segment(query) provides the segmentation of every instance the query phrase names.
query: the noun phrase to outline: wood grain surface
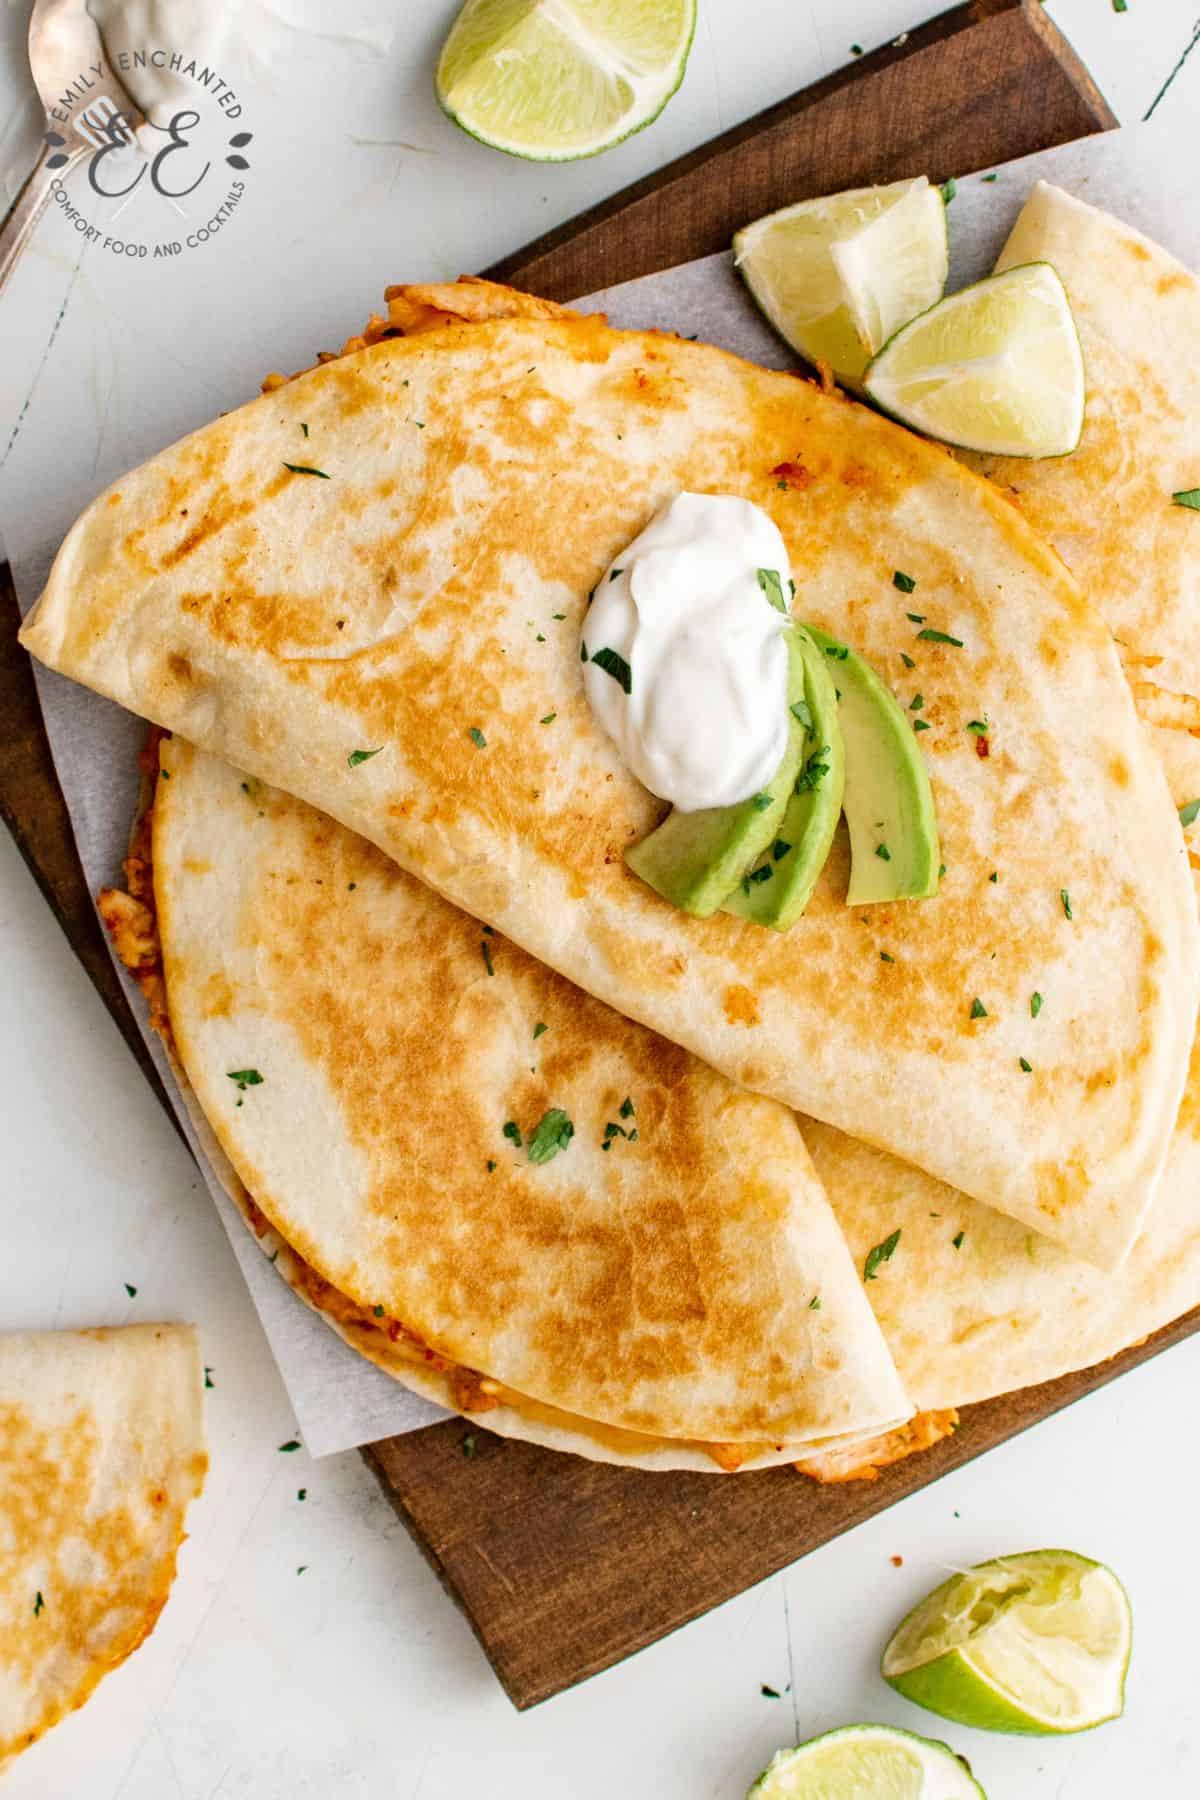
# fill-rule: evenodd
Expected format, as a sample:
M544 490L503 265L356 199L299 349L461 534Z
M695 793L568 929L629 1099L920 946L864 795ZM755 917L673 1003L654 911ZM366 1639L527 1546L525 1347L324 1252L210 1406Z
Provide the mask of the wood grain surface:
M969 1409L956 1436L867 1483L822 1489L786 1469L742 1477L642 1474L504 1441L457 1419L378 1444L364 1453L411 1532L467 1614L508 1695L519 1708L533 1705L628 1655L1200 1327L1198 1312L1098 1370ZM938 181L1112 126L1115 118L1035 0L972 0L754 119L518 252L488 273L563 299L724 248L737 226L768 210L815 193L925 172ZM0 564L0 809L42 890L155 1089L166 1102L113 969L82 874L41 720L28 659L16 645L17 607L6 565Z

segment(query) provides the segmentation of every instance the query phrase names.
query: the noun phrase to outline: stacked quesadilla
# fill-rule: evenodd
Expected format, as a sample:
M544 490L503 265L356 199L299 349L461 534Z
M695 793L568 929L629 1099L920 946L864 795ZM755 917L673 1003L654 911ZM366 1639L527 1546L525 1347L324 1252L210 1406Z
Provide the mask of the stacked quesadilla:
M104 903L124 956L141 974L220 1173L286 1277L350 1342L409 1385L518 1436L649 1467L750 1468L786 1458L831 1475L857 1472L948 1429L955 1406L1106 1357L1200 1299L1193 1052L1200 949L1174 750L1171 791L1138 709L1170 732L1195 687L1186 652L1187 522L1155 520L1116 589L1090 527L1104 470L1103 435L1136 377L1112 376L1094 251L1070 259L1074 232L1124 230L1040 189L1017 230L1016 260L1053 259L1070 291L1093 379L1085 440L1073 458L988 472L1020 487L1020 508L992 481L842 396L663 334L624 332L480 282L390 292L388 313L343 352L169 449L96 500L67 537L23 640L41 659L164 727L125 894ZM578 647L591 587L664 501L681 491L737 494L765 511L784 538L803 618L867 656L905 706L919 694L945 869L935 898L847 908L847 844L838 840L802 919L779 935L725 913L690 918L637 881L621 858L660 810L597 727L582 692ZM1190 421L1143 408L1129 423L1168 488L1148 508L1200 479ZM1199 311L1193 279L1148 245L1146 281L1181 310Z

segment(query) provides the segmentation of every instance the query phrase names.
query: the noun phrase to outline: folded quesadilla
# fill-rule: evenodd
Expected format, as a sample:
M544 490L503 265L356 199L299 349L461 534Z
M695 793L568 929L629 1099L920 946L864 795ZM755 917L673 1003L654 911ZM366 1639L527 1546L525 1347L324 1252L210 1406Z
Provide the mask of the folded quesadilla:
M0 1333L0 1728L0 1766L87 1699L102 1677L123 1662L151 1631L171 1589L188 1503L200 1493L206 1470L200 1360L193 1328L159 1324L87 1331Z
M1200 280L1167 252L1127 224L1048 183L1037 182L1002 252L998 270L1039 259L1053 264L1067 288L1087 368L1088 398L1082 442L1070 456L1040 461L990 458L967 459L1014 494L1022 513L1058 550L1113 631L1139 711L1150 727L1178 806L1200 796L1200 511Z
M690 1056L597 1002L405 874L370 845L297 800L174 738L160 744L161 776L128 866L131 892L101 902L123 955L143 976L226 1185L286 1277L354 1346L416 1390L512 1434L646 1466L742 1467L796 1458L805 1446L869 1436L909 1416L909 1407L793 1117L776 1102L741 1092Z
M443 894L600 999L695 1053L729 1077L906 1158L1106 1267L1118 1263L1135 1236L1164 1160L1187 1069L1200 973L1195 910L1176 812L1141 732L1108 630L1014 508L947 455L841 397L696 344L526 306L485 287L486 283L394 294L395 330L278 388L157 457L99 498L69 533L23 640L42 660L330 813ZM622 850L651 829L662 809L626 770L583 699L578 646L590 586L665 499L682 490L741 494L770 514L788 547L799 615L868 656L904 701L920 690L946 873L934 900L847 908L845 842L836 847L805 916L783 936L723 914L697 921L656 897L623 865ZM1047 996L1033 1040L1029 1000Z

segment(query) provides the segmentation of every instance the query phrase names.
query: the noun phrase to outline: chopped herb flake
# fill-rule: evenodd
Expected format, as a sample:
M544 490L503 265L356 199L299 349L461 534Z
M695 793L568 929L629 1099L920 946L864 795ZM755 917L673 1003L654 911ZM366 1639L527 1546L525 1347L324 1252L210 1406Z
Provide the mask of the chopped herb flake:
M773 1699L777 1699L781 1697L780 1692L766 1683L761 1683L761 1696Z
M556 712L552 712L541 717L539 723L543 725L547 725L556 719Z
M995 183L998 179L998 174L995 172L991 172L982 176L982 180L986 183Z
M574 1134L574 1125L564 1110L558 1107L547 1110L530 1136L528 1146L529 1161L535 1164L543 1164L549 1161L561 1150L565 1150Z
M510 1120L505 1123L503 1127L502 1135L513 1143L515 1147L520 1148L523 1142L519 1127L515 1121Z
M918 624L922 624L926 621L927 615L918 615L909 611L906 615L909 621Z
M791 704L789 709L793 717L806 729L812 729L814 724L813 715L808 704L804 699Z
M347 760L349 768L355 768L377 755L381 752L382 747L370 750L355 750L348 755Z
M948 207L955 198L957 191L957 181L953 178L949 178L941 187L940 191L944 204Z
M880 960L887 963L894 963L894 956L886 951L880 951Z
M331 479L327 473L312 466L298 465L285 461L283 466L293 473L317 477L323 479Z
M1031 1017L1036 1019L1041 1011L1044 1004L1043 994L1036 991L1031 995L1030 1006Z
M623 567L616 567L611 570L609 578L610 582L615 581L623 572Z
M825 654L834 659L840 661L847 661L849 653L848 647L838 644L830 644L825 647Z
M384 1317L385 1308L380 1304L378 1304L373 1307L373 1315L376 1317Z
M909 704L909 711L918 712L922 710L924 705L923 695L919 692L916 692Z
M760 885L773 877L773 866L768 863L760 866L749 872L746 879L749 884Z
M585 642L581 639L580 652L580 659L585 664L589 660Z
M307 1497L307 1488L300 1488L297 1493L297 1498L299 1502L304 1502Z
M206 1365L203 1370L204 1378L204 1388L210 1390L214 1388L214 1384L211 1378L212 1372L211 1367Z
M793 848L792 844L781 838L777 838L772 847L772 855L776 862L782 860Z
M1060 892L1060 899L1065 917L1069 920L1073 920L1073 912L1070 894L1068 890L1064 888Z
M951 635L932 628L926 627L917 634L919 639L930 642L940 643L956 647L963 647L963 641Z
M1191 825L1200 814L1200 797L1190 801L1179 808L1179 818L1182 826L1187 827Z
M548 1030L548 1025L540 1021L535 1024L533 1032L533 1037L535 1041Z
M890 851L885 843L881 843L876 846L875 852L876 856L885 861L890 861Z
M809 1304L809 1310L821 1310L821 1300L819 1295L814 1295Z
M621 655L609 647L605 646L593 653L590 659L594 666L598 666L616 680L627 696L631 693L632 681L630 665Z
M914 659L906 653L902 651L901 659L907 669L912 670L915 666Z
M476 748L481 750L487 747L487 741L485 736L481 729L476 726L471 726L466 733L470 740Z
M1172 499L1175 504L1187 508L1200 511L1200 487L1173 493Z
M801 793L811 791L818 787L829 772L829 763L820 760L829 754L830 746L823 746L807 759L804 769L796 782L794 792Z
M973 1020L984 1018L988 1016L987 1009L979 998L977 997L972 1000L969 1017Z
M998 884L998 871L993 871L989 876L989 882L993 884Z
M908 594L913 592L917 584L915 578L899 570L894 570L892 579L894 587L903 593Z
M498 1166L496 1160L488 1158L486 1164L486 1169L489 1174L493 1173Z
M622 1118L634 1117L636 1109L631 1097L627 1095L622 1102L618 1112Z
M476 1455L477 1441L474 1434L467 1434L461 1441L460 1447L462 1456L466 1459L471 1459Z
M898 1228L870 1251L864 1264L864 1280L876 1279L876 1271L881 1264L890 1261L900 1241L902 1229Z
M227 1078L235 1083L239 1092L244 1092L247 1088L263 1084L264 1078L257 1069L249 1068L227 1072Z
M961 1229L952 1240L953 1247L957 1250L961 1249L965 1236L965 1232Z
M301 1446L299 1440L292 1439L282 1444L278 1448L280 1453L289 1453L297 1451Z
M308 438L309 434L309 428L307 423L302 422L300 428L305 438Z
M297 1567L296 1572L297 1576L299 1576L306 1572L308 1565L301 1565Z
M757 573L758 584L771 605L781 613L787 613L788 608L784 598L781 578L779 573L772 569L758 568Z
M967 722L965 729L970 733L979 736L983 736L987 734L990 728L989 722L986 716L983 720L973 719Z
M33 1606L34 1617L39 1616L44 1609L45 1604L41 1590L36 1592L34 1607Z
M488 976L493 978L495 973L490 946L485 937L481 942L480 947L485 968Z
M1019 1065L1022 1071L1028 1073L1032 1072L1032 1065L1023 1055L1019 1059Z
M131 1298L136 1296L138 1291L137 1287L126 1282L124 1284L127 1295Z
M759 792L752 797L752 804L755 811L760 813L769 809L773 803L773 796L768 792Z

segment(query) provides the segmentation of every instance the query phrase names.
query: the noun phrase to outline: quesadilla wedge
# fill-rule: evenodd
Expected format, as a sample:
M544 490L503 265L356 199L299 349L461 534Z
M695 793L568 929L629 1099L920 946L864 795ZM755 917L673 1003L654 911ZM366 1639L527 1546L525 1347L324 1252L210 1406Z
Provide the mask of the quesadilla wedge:
M867 1436L908 1417L909 1409L792 1115L775 1102L737 1091L713 1071L578 990L449 904L323 814L175 738L160 744L161 775L128 866L131 894L101 900L122 956L143 974L222 1179L291 1284L359 1350L417 1391L521 1436L652 1466L736 1467L796 1458L807 1444Z
M839 396L699 345L570 316L474 320L491 298L468 285L394 294L396 329L434 323L413 337L384 337L279 387L157 457L99 498L70 532L22 639L42 660L329 812L442 893L593 994L694 1052L733 1079L903 1156L1107 1267L1128 1251L1162 1165L1187 1068L1200 962L1186 859L1162 773L1145 745L1108 631L1013 507L947 455ZM622 849L651 830L660 810L597 727L582 693L578 643L590 585L663 500L682 489L742 494L775 519L790 554L798 614L865 654L902 696L920 686L946 874L935 900L847 909L845 842L835 849L806 915L783 937L725 915L696 921L655 897L622 864ZM1019 1066L1030 993L1052 987L1033 1080Z
M0 1767L87 1699L100 1680L129 1656L152 1630L172 1586L187 1506L200 1492L206 1472L200 1364L196 1334L190 1326L156 1324L86 1331L0 1333L0 1746Z
M990 458L966 459L1013 494L1023 514L1055 546L1113 631L1139 711L1151 730L1179 807L1200 796L1200 512L1179 500L1200 488L1200 280L1163 249L1130 226L1047 182L1037 182L997 262L998 271L1034 260L1053 263L1068 291L1088 371L1088 400L1082 441L1068 457L1043 461Z

